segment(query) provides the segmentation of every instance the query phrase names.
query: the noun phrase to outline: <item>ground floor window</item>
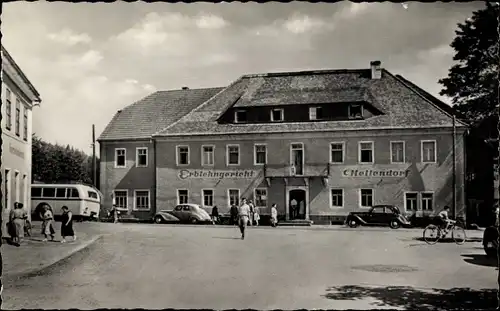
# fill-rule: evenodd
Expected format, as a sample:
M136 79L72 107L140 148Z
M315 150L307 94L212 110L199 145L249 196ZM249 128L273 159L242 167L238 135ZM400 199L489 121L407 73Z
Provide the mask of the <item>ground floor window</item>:
M263 188L259 188L254 190L254 196L255 206L262 207L267 207L267 189Z
M343 190L341 189L331 189L331 207L343 207Z
M115 190L114 193L115 205L117 209L128 209L128 191L126 190Z
M203 206L206 207L211 207L213 206L214 192L212 189L204 189L203 191L202 189L203 202Z
M238 206L239 204L240 190L238 189L229 189L228 192L229 206L233 206L234 205Z
M423 193L421 193L421 202L422 210L425 211L432 211L433 209L433 193L425 192Z
M150 203L149 190L136 190L135 193L135 209L140 210L149 210L150 208Z
M179 205L182 204L187 204L188 202L188 190L184 189L178 189L177 192L177 201Z
M419 195L415 192L408 192L410 193L405 193L405 210L408 211L417 211L418 209L417 203L418 201L417 196Z
M373 189L360 189L360 206L363 207L371 207L373 204Z

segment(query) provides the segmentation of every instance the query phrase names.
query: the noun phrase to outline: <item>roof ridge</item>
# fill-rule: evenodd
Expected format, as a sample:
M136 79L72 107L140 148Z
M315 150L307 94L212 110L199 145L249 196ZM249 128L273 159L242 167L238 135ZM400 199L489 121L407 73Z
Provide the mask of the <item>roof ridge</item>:
M321 69L303 70L299 71L279 72L271 72L265 73L247 74L242 76L242 78L270 77L293 76L301 75L324 74L330 74L335 73L339 74L344 73L358 73L365 72L370 70L368 67L363 69Z

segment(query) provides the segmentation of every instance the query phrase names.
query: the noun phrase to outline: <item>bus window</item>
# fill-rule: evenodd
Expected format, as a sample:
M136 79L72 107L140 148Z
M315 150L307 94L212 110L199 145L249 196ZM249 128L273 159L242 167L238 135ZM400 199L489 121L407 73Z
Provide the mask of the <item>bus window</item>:
M56 198L66 198L66 188L57 188L56 191Z
M68 197L73 198L80 198L79 191L78 193L78 189L74 188L70 188L72 189L68 189Z
M43 197L46 198L54 198L55 196L55 190L57 189L53 188L43 188Z
M34 198L40 198L42 195L42 189L38 187L32 187L31 190L31 197Z
M91 198L98 199L98 197L97 193L92 191L88 191L88 197Z

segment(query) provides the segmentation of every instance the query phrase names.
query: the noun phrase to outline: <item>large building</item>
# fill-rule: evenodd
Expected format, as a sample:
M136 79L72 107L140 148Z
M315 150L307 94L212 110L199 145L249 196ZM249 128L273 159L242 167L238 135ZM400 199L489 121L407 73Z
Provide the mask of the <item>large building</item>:
M29 214L31 209L30 205L30 195L32 155L32 111L33 107L41 103L40 95L4 47L1 47L2 69L2 88L1 92L2 106L1 110L2 114L1 126L2 130L2 159L1 163L2 179L2 224L3 236L7 236L5 223L6 224L10 210L13 206L14 201L23 203Z
M466 125L454 119L448 106L405 79L381 68L379 61L371 62L369 70L329 70L245 75L224 88L158 92L118 112L100 137L101 155L101 183L106 205L110 205L113 193L118 207L139 218L151 218L156 211L186 202L198 203L208 210L215 204L224 212L243 197L253 199L263 214L268 214L272 202L277 204L280 218L288 220L310 220L319 223L342 220L349 212L364 210L375 204L395 204L408 213L420 216L432 214L449 205L456 216L465 216L464 162L464 138Z

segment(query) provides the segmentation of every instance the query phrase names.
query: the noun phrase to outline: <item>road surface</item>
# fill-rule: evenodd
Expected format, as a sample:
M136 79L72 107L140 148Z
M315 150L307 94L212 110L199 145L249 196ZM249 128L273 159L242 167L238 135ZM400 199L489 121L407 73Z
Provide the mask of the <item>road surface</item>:
M105 233L103 238L86 250L33 276L7 283L4 292L4 308L9 309L31 308L54 309L137 308L156 309L160 308L259 309L364 309L383 308L412 309L469 307L478 309L496 306L495 293L497 274L495 262L485 260L480 242L469 242L460 246L450 243L428 245L413 238L421 236L421 231L411 231L382 229L318 230L286 228L268 228L250 229L247 238L241 241L237 228L228 228L139 224L94 224L88 224L92 229Z

